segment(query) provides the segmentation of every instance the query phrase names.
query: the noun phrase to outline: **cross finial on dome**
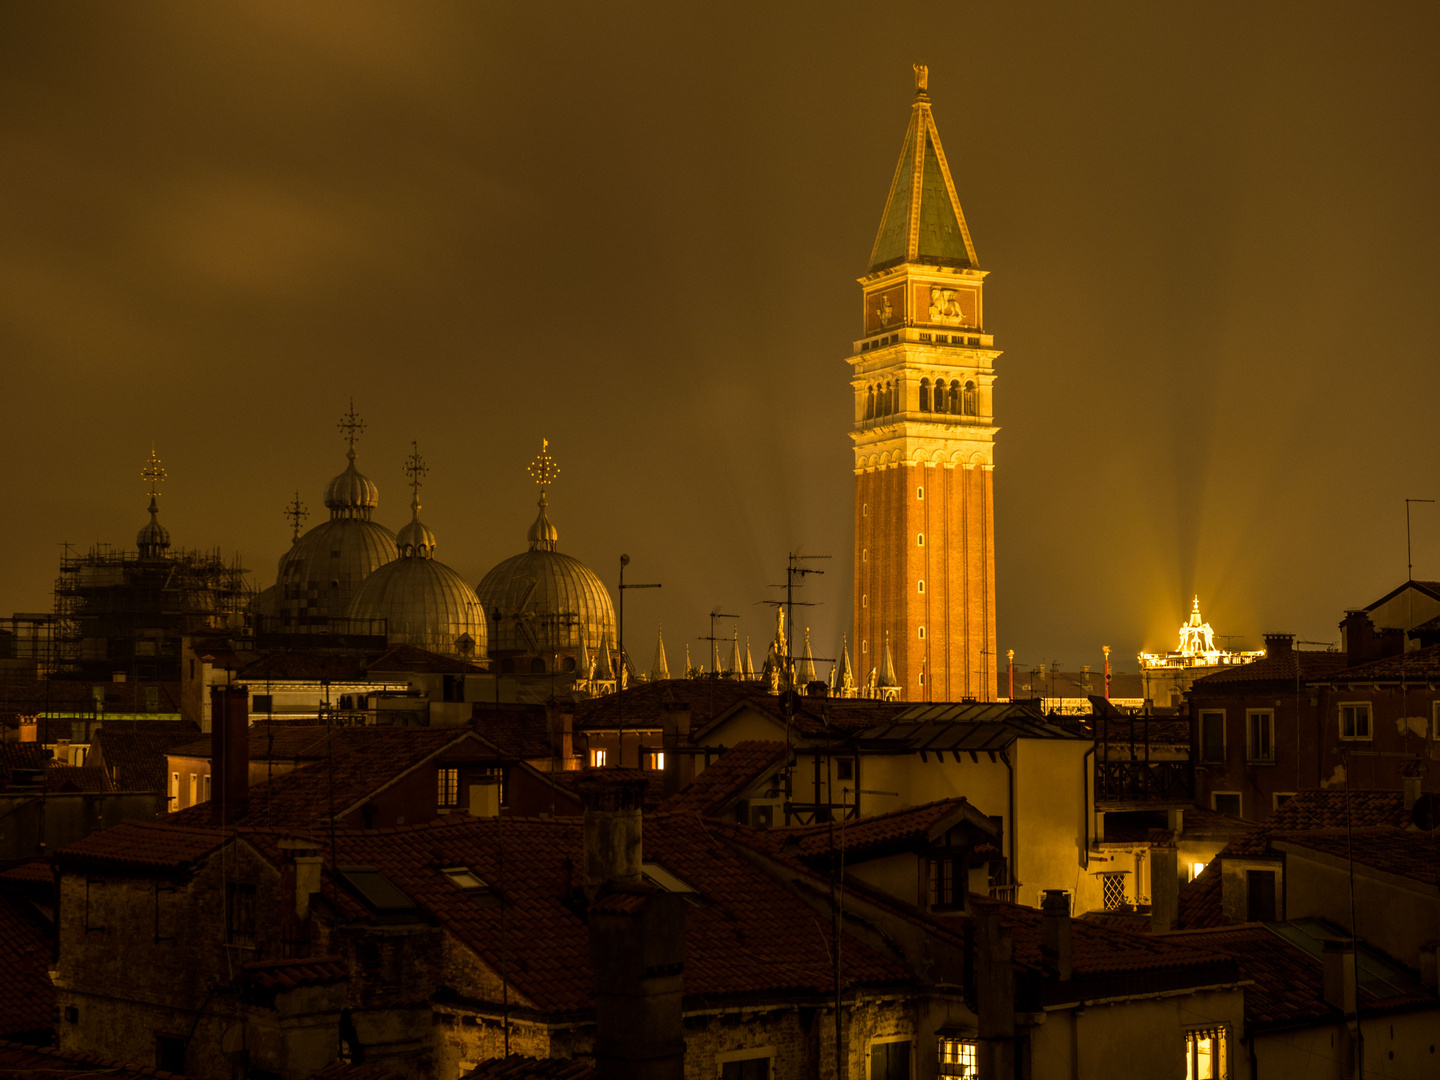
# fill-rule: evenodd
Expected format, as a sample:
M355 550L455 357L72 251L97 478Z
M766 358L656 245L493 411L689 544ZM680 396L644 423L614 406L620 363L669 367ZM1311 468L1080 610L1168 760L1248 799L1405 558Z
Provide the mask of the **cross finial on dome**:
M309 516L309 511L300 500L299 492L296 490L294 498L285 508L282 516L292 523L293 532L292 541L299 539L301 522Z
M360 416L354 411L354 404L352 395L348 412L342 416L338 426L349 446L349 455L353 458L355 444L366 429L366 424Z
M542 450L526 469L542 491L558 478L560 470L554 459L548 453L548 439L542 437Z
M148 459L142 470L141 477L148 483L148 494L154 499L159 493L159 485L167 479L167 474L155 451L155 447L152 441L152 448Z
M424 475L428 473L428 466L418 452L418 443L412 440L412 453L407 458L402 470L410 477L410 484L412 488L414 508L418 510L418 492L422 484Z

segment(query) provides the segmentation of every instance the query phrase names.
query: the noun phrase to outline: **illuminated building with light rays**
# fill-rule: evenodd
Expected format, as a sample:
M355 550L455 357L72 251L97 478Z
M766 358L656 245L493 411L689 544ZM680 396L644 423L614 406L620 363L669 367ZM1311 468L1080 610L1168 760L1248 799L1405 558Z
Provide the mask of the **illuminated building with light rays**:
M983 327L982 285L987 272L981 271L931 111L926 68L916 64L917 88L910 121L862 286L863 332L848 360L852 370L855 497L854 642L859 681L876 696L882 688L908 701L995 700L996 658L993 484L995 426L992 393L998 351Z
M1216 648L1215 635L1210 625L1203 621L1196 595L1188 621L1179 627L1179 642L1177 650L1160 653L1140 652L1138 656L1145 699L1160 707L1180 707L1194 680L1224 668L1247 663L1265 657L1265 650L1239 651Z

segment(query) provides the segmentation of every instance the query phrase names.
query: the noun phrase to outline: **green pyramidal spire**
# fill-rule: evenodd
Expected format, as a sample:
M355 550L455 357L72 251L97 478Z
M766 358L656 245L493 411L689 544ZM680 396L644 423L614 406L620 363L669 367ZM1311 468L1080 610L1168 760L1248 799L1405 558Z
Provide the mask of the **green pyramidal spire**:
M870 272L905 262L978 269L976 255L934 122L926 86L926 69L917 65L917 92L899 161L869 263Z

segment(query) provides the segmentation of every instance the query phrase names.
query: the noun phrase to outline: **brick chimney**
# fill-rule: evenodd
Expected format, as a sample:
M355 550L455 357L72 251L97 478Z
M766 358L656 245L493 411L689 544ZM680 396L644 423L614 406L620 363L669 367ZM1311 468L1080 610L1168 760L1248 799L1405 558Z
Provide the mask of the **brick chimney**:
M1008 1077L1016 1075L1015 1062L1016 1041L1015 1036L1016 993L1013 957L1014 941L1003 934L995 905L980 901L976 906L976 968L975 989L979 1044L977 1052L980 1077Z
M589 945L596 1001L595 1064L599 1080L683 1080L685 1073L682 1007L687 903L679 896L646 886L618 886L597 898L588 908Z
M1379 658L1379 642L1372 622L1366 612L1359 610L1349 610L1340 624L1349 666Z
M645 781L617 780L601 777L588 777L577 784L583 808L584 888L587 899L593 900L605 886L638 885L642 880L642 824L641 811Z
M211 687L211 824L216 825L231 824L243 817L248 808L249 766L249 694L246 686L217 686Z
M1263 635L1265 653L1268 658L1287 656L1294 652L1294 633L1270 632Z
M1041 956L1042 966L1047 975L1062 981L1068 981L1072 974L1072 962L1070 906L1070 896L1063 890L1045 890L1042 902L1042 935Z

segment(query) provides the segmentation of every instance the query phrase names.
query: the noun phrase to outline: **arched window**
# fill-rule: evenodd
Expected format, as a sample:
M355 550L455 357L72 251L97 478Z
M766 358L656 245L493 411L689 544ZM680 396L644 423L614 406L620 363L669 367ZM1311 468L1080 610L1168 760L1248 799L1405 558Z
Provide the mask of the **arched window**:
M936 379L934 386L932 401L932 411L939 413L943 413L947 412L946 404L946 390L944 380Z
M543 658L537 657L531 660L530 668L531 673L542 674L546 672L546 665Z
M930 411L930 385L928 379L922 379L920 383L919 394L919 411L924 412Z
M563 661L563 670L566 672L575 672L577 664L575 656L566 656Z
M921 625L918 629L918 636L922 641L925 637L925 627Z
M924 534L920 532L917 536L917 546L924 546Z
M918 580L918 593L924 594L925 590L925 582L922 580Z
M977 398L975 384L971 381L966 381L963 392L963 411L964 415L971 416L977 415Z
M957 380L952 380L949 387L949 411L953 414L957 414L961 413L961 396L960 385Z
M884 386L884 403L883 414L888 416L894 412L893 385L887 381Z
M875 390L873 386L867 389L867 399L865 413L865 419L870 419L874 418L876 405L875 394Z

